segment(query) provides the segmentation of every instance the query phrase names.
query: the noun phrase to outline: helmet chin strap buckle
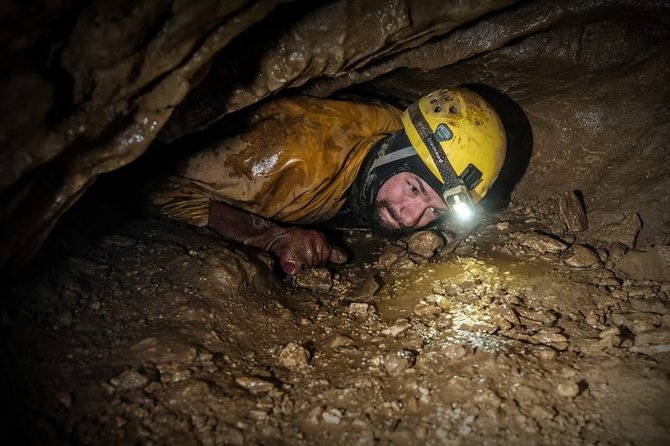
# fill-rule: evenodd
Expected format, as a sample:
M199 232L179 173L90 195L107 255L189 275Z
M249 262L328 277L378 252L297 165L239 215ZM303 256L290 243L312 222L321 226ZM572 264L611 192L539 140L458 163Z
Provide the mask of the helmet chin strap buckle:
M475 207L469 190L464 184L460 184L447 190L442 194L445 202L451 211L459 220L466 221L470 220L475 215Z

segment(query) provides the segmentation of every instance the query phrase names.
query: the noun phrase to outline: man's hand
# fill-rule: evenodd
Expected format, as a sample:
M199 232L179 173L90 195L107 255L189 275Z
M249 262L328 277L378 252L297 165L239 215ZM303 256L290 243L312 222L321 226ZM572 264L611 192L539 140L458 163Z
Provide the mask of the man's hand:
M224 203L212 201L210 205L209 226L223 236L240 243L274 253L279 259L282 268L288 275L293 275L306 268L323 265L330 261L334 263L343 263L347 261L347 255L339 248L332 246L321 232L297 227L282 227L269 220L247 212Z
M280 264L285 273L293 275L304 269L312 267L325 265L328 261L339 264L347 261L347 257L344 251L337 247L331 245L323 234L315 230L292 227L293 228L284 228L284 232L278 234L270 244L267 250L272 252L279 258Z

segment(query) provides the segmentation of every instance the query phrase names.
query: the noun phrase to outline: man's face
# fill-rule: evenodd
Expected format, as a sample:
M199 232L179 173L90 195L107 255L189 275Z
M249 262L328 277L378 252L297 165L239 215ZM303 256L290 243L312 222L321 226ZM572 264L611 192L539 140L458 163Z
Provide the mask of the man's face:
M429 224L447 212L447 206L439 195L428 184L415 174L408 172L402 172L391 177L381 186L377 194L374 212L373 229L382 235L393 237L398 237Z

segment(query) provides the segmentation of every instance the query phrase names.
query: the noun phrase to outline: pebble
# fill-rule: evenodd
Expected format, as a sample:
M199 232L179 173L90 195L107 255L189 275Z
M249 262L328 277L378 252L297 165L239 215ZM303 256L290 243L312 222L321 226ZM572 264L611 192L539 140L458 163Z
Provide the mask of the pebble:
M72 404L72 397L70 393L68 392L59 392L57 396L59 401L67 408L71 408Z
M366 303L355 302L350 304L348 308L348 313L357 318L362 318L366 317L368 313L373 307Z
M329 270L325 268L308 268L299 272L293 276L293 283L298 287L308 289L315 291L326 292L330 291L333 285L333 279Z
M397 320L396 319L395 324L383 330L382 329L382 334L389 336L393 336L395 337L406 332L411 327L411 323L405 319L401 318Z
M424 303L417 303L413 309L413 313L421 317L431 317L442 312L441 308L435 305Z
M65 327L69 327L72 325L73 321L73 315L71 311L67 310L61 313L58 318L61 325Z
M399 375L414 365L416 358L415 354L408 350L401 350L394 353L390 353L384 358L383 363L385 370L391 375Z
M394 245L392 245L385 248L382 252L378 258L377 262L377 266L381 269L387 269L397 261L402 258L407 257L407 251L401 247Z
M579 394L579 385L572 381L567 382L559 383L556 388L557 394L562 397L567 398L573 398Z
M666 245L656 245L645 251L635 250L629 250L623 255L617 258L615 262L615 267L617 271L632 279L639 280L653 280L661 282L666 282L670 281L670 246Z
M416 254L424 258L430 258L434 256L438 249L444 246L444 239L432 231L417 231L410 236L407 241L408 245L408 250L412 253Z
M279 364L290 369L300 368L309 365L310 353L302 346L294 342L289 342L282 350L279 355Z
M112 378L109 382L118 390L129 390L144 387L149 381L149 379L137 370L132 369L123 372L116 377Z
M247 376L235 377L235 382L241 387L253 394L256 394L268 392L274 389L275 387L274 383L265 379L259 377Z

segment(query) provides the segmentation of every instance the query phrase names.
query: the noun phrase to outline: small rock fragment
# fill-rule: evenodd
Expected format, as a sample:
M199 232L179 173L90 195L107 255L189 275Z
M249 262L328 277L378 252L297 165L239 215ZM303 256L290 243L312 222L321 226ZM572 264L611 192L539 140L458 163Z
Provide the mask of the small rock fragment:
M417 303L413 309L413 313L421 317L431 317L443 311L441 308L435 305L424 303Z
M275 388L274 383L265 379L259 377L247 376L243 376L235 378L235 382L241 387L253 394L265 393Z
M407 331L411 327L411 323L406 319L400 318L391 326L383 330L382 334L389 336L397 336Z
M279 364L287 368L300 368L308 365L310 357L309 352L302 346L294 342L289 342L282 350L279 355Z
M517 240L522 246L527 247L541 253L558 253L564 251L568 246L564 243L554 238L547 235L533 232L529 232L525 233L516 233L515 236Z
M578 268L588 268L595 265L599 263L599 259L597 255L591 250L585 246L581 245L573 245L567 252L568 257L564 261L567 265L572 266Z
M402 350L397 352L388 354L384 359L384 367L389 374L393 375L397 375L403 372L414 365L416 357L411 351L407 350Z
M591 239L609 245L613 245L619 243L624 245L629 248L633 248L642 225L642 222L638 214L633 213L625 217L622 221L597 228L588 231Z
M111 379L110 382L117 390L127 390L144 387L148 382L148 378L138 371L133 369L122 372L116 377Z
M325 268L308 268L299 272L293 276L293 283L298 287L316 291L327 292L332 288L333 284L332 276L329 270Z
M396 245L391 245L386 247L380 255L377 261L377 264L380 269L387 269L398 260L407 256L407 251L404 249Z
M569 231L574 232L578 232L586 230L588 225L586 213L579 197L575 191L566 191L561 196L559 200L559 207L561 215Z
M365 303L354 302L349 305L348 312L353 316L357 318L365 318L372 307L369 304Z
M670 281L670 245L657 245L650 248L646 251L634 250L630 250L615 260L615 267L617 271L632 279L639 280L651 280L663 282Z
M579 385L573 381L558 383L556 390L558 395L565 398L573 398L579 394Z
M407 241L409 251L424 258L430 258L435 254L437 250L444 246L444 240L437 234L431 231L417 231L410 236Z
M336 335L335 337L331 339L328 345L329 347L334 349L335 348L349 346L354 345L354 340L347 336L343 335Z

